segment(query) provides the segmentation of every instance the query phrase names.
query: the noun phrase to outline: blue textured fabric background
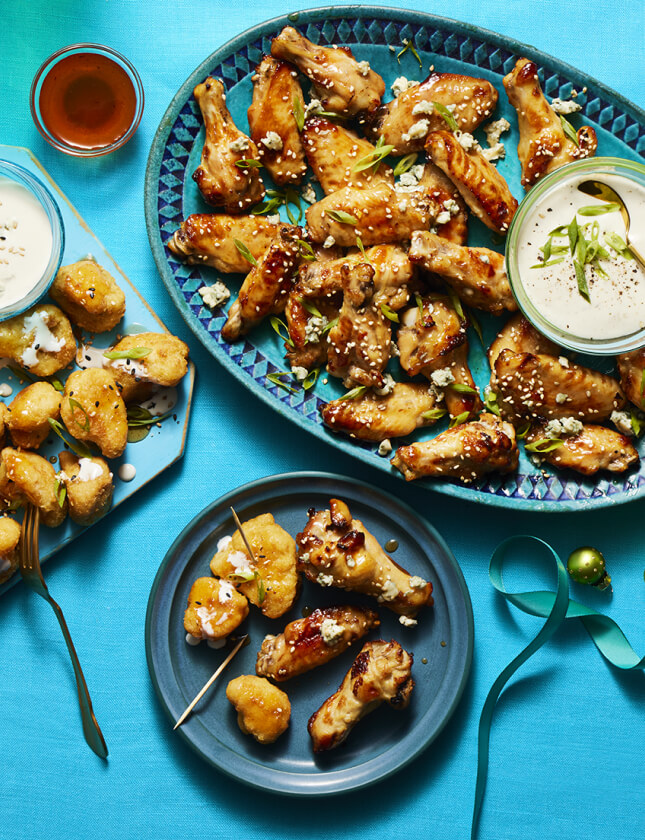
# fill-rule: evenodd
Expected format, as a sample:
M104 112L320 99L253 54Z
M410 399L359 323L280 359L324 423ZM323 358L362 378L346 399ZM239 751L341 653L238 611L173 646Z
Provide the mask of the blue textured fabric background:
M0 142L30 147L169 328L188 342L199 373L185 458L45 566L46 580L65 612L110 751L107 765L93 755L82 740L69 657L51 609L20 583L0 601L0 840L151 838L389 838L432 836L451 840L468 836L474 788L477 720L485 696L495 676L537 631L536 619L511 612L487 581L487 562L496 543L512 533L533 533L551 542L563 556L579 544L595 544L606 554L614 584L613 597L575 587L572 595L616 617L641 656L645 650L644 501L587 514L521 514L474 505L408 486L360 465L287 423L254 399L201 348L175 310L157 274L146 237L143 208L144 169L152 136L174 92L200 61L240 30L293 9L281 2L243 3L238 0L37 0L5 4L0 23ZM331 801L295 801L256 792L215 772L172 735L153 692L145 661L144 622L147 598L157 567L174 538L204 505L244 482L275 473L304 469L332 470L374 482L410 503L442 532L463 569L473 602L476 636L473 672L458 710L438 740L409 767L387 783ZM492 734L489 780L480 829L481 840L541 840L546 837L639 840L645 835L645 675L615 672L601 659L581 628L566 627L522 669L500 699ZM645 107L645 12L642 0L496 0L407 3L406 7L467 21L534 45L590 74ZM29 82L42 59L61 46L83 40L107 43L129 57L141 74L147 98L143 120L134 141L115 155L93 160L68 159L45 144L31 122L28 105Z

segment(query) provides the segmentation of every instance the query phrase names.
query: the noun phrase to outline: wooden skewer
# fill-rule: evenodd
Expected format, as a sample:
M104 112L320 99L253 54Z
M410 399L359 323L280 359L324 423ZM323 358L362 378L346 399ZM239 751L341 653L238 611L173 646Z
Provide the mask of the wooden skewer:
M237 653L248 637L248 634L241 637L233 649L192 701L177 721L173 729L174 732L185 720L198 702Z
M234 519L243 541L248 551L253 562L257 569L257 560L255 556L254 552L245 534L243 529L242 524L236 512L232 506L230 509L232 513Z

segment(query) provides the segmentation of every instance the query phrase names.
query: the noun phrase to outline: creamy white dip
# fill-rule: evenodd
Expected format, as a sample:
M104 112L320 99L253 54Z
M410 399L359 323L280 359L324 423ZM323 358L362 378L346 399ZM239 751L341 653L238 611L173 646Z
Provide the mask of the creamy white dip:
M625 204L630 214L630 238L641 254L645 245L645 187L623 176L603 173L596 175L574 173L541 196L524 221L518 237L518 264L522 285L533 306L553 325L580 338L589 339L612 339L629 335L645 328L645 272L636 259L626 259L605 244L605 233L614 233L626 240L625 226L619 211L592 216L577 214L580 208L607 203L578 190L577 185L593 177L615 189ZM551 259L565 258L557 264L534 268L543 258L540 251L552 231L561 226L568 226L575 215L579 226L598 223L597 236L602 246L608 251L610 259L599 259L600 268L609 276L604 278L591 263L583 266L589 293L588 302L579 290L571 252L552 254ZM568 246L567 235L551 239L553 246Z
M31 191L21 184L0 176L0 307L4 308L20 301L37 285L49 263L53 240L50 222L46 212Z

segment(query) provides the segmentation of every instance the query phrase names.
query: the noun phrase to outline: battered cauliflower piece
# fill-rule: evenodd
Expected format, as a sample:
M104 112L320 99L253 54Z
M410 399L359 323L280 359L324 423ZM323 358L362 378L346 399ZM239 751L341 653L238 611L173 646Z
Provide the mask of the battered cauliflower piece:
M48 419L59 419L60 413L61 395L49 382L35 382L19 392L10 405L6 417L6 426L10 433L14 445L23 449L38 449L45 440L51 430Z
M66 488L70 519L82 525L90 525L104 515L110 508L114 489L113 477L106 462L101 457L81 458L66 450L58 454L61 471L58 476Z
M94 332L105 332L111 330L119 323L125 312L125 295L111 274L92 259L84 259L70 265L61 267L49 291L51 297L69 317L73 322L82 328Z
M242 593L269 618L277 618L283 615L291 608L297 597L299 586L299 579L296 569L296 545L294 539L276 522L271 514L266 513L242 523L243 530L253 550L257 565L249 555L239 530L218 549L210 564L213 575L234 581Z
M188 604L184 616L184 627L187 633L197 639L217 640L225 638L241 624L248 614L248 601L229 581L208 577L200 577L193 583L188 598Z
M79 440L95 443L106 458L118 458L123 452L127 442L128 424L125 404L118 390L115 380L107 370L90 368L73 372L67 379L61 403L61 417L67 429L72 436Z
M21 532L21 528L18 522L7 516L0 517L0 584L4 583L11 578L18 568L19 556L19 544Z
M30 503L39 508L41 521L48 527L56 527L62 523L67 513L67 502L65 498L60 505L58 497L58 483L54 469L46 459L35 453L6 447L0 454L0 497L10 502Z
M0 447L4 446L6 438L7 428L6 426L9 412L5 402L0 401Z
M288 728L291 711L290 702L286 693L270 683L267 679L251 675L242 675L230 681L226 690L226 696L238 713L238 724L243 734L250 734L261 744L273 743Z
M176 386L186 373L189 348L182 340L168 333L156 333L148 332L125 336L109 351L124 354L133 350L133 358L105 359L104 366L114 377L121 389L121 394L125 402L148 397L154 386Z
M76 344L70 321L58 307L50 304L36 306L19 315L0 323L0 357L7 357L36 376L46 377L54 374L66 366L73 360L76 353Z

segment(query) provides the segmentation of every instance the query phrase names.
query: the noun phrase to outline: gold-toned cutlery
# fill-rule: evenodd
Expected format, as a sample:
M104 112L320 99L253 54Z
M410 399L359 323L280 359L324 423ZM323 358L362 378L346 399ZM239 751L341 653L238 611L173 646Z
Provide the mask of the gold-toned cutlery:
M606 202L617 204L625 227L625 239L630 251L643 268L645 269L645 259L637 250L629 239L630 221L630 217L629 212L621 196L611 187L602 181L594 180L586 180L578 185L577 189L586 194Z
M93 751L102 758L107 758L108 750L102 733L94 714L92 704L87 686L74 645L61 609L57 602L50 595L42 574L39 559L39 509L27 503L22 526L19 567L22 578L31 589L50 603L60 624L71 658L77 685L79 703L85 740Z

